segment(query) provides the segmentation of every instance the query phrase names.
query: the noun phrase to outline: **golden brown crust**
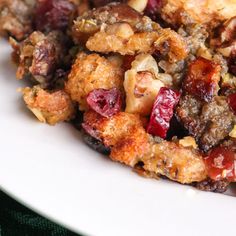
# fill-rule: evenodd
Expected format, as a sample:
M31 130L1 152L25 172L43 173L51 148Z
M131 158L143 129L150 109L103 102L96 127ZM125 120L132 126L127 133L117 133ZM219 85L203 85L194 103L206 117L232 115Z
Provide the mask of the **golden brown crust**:
M202 1L196 0L166 0L165 5L162 9L162 18L169 23L175 26L181 24L196 23L205 24L205 23L210 25L215 26L220 22L228 19L234 16L236 11L236 4L235 0L200 0Z
M158 33L156 32L148 32L136 33L132 35L127 39L122 38L114 34L110 34L104 31L101 31L97 33L94 36L90 37L86 44L87 48L92 51L95 51L103 53L117 52L121 54L122 55L134 55L138 53L151 53L155 50L153 46L158 37Z
M139 160L143 155L143 154L147 152L149 148L148 138L148 134L139 126L133 126L127 131L131 134L127 135L123 135L125 136L119 140L116 144L111 150L111 152L110 156L112 160L121 162L125 164L133 167Z
M72 100L78 102L80 106L80 110L86 110L87 108L86 97L88 93L95 89L101 88L106 89L110 89L115 87L121 89L122 89L123 79L123 71L119 64L119 60L110 60L96 54L92 54L88 55L84 53L79 53L77 58L68 77L68 81L65 87L66 92L71 96Z
M148 141L149 135L144 131L143 124L138 115L131 114L123 112L117 114L110 118L105 118L96 113L97 112L89 111L84 114L84 122L98 132L98 135L105 145L111 147L111 159L118 161L130 166L134 166L138 161L138 160L144 153L148 151L149 147Z
M186 43L182 37L175 32L169 29L163 29L158 31L144 32L134 32L127 37L121 37L115 32L110 30L111 27L114 27L114 25L109 25L104 29L102 29L89 38L86 44L87 48L92 51L96 51L102 53L118 52L122 55L134 55L140 53L148 53L152 54L156 51L161 51L165 43L165 47L169 47L168 51L169 51L168 55L170 60L174 62L180 60L184 59L187 55L188 51Z
M159 24L153 21L148 17L144 16L127 5L123 4L112 4L87 12L76 20L73 29L73 37L76 42L85 42L87 47L89 50L103 53L109 53L114 52L119 53L122 55L134 55L138 53L152 53L156 51L163 51L167 46L169 59L173 61L181 60L186 58L188 50L185 40L175 32L169 29L162 29Z
M207 178L205 165L202 157L197 150L190 147L184 147L178 144L173 142L164 141L160 143L153 144L151 148L151 152L146 155L143 159L144 166L142 167L149 172L153 172L159 175L163 175L175 181L182 183L187 183L198 182L203 180Z
M39 31L34 31L22 42L18 43L12 38L10 38L10 44L14 50L12 54L13 59L18 65L16 75L16 79L22 79L29 78L44 88L53 87L56 80L57 70L62 68L66 68L68 63L66 57L68 57L67 46L67 38L62 32L58 31L52 31L47 34L45 34Z
M27 87L22 90L23 94L23 98L25 102L28 107L35 115L41 122L46 122L51 125L55 125L57 123L63 121L67 121L74 117L75 112L75 108L70 98L66 92L62 90L60 90L50 93L42 89L38 86L36 86L32 88Z

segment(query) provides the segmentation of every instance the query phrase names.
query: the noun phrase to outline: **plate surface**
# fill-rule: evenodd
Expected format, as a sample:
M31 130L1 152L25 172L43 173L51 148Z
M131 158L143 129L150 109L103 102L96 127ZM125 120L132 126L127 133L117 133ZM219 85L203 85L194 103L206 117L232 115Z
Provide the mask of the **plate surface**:
M16 92L17 88L24 86L24 82L15 80L15 67L10 61L10 48L5 41L0 41L0 105L1 109L0 122L0 187L15 198L42 214L76 231L88 235L103 236L162 235L201 236L236 235L235 221L236 217L236 198L229 196L197 191L188 186L184 186L168 181L147 179L140 177L128 168L112 161L88 148L81 140L80 133L68 124L62 124L52 127L39 123L24 106L20 94ZM236 192L233 188L229 194L234 196Z

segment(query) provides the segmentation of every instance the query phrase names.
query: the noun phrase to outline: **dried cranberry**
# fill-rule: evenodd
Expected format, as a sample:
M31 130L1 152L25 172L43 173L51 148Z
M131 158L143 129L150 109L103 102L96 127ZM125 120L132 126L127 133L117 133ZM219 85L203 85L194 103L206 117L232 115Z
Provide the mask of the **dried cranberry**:
M229 95L228 100L230 106L235 113L236 113L236 93Z
M101 115L105 117L110 117L112 116L121 110L121 106L122 104L120 91L116 88L114 88L110 90L100 89L96 89L89 93L89 94L87 97L87 102L90 107L95 111Z
M230 181L235 181L236 177L235 172L235 153L231 150L225 147L216 147L211 151L209 155L205 160L206 165L208 172L209 177L214 180L218 181L219 180L226 179Z
M144 12L146 13L144 14L150 17L150 18L154 20L158 19L158 14L162 6L163 2L162 0L148 0L148 2L146 8Z
M178 102L180 98L180 93L171 89L163 87L162 87L159 92L154 103L149 123L147 128L147 132L153 135L158 136L162 138L165 138L168 130L170 126L170 121L173 115L174 109Z
M190 94L195 96L207 102L211 101L212 97L217 94L218 84L218 83L220 79L220 71L221 67L218 65L204 58L198 58L192 62L189 66L186 78L185 79L183 85L183 89Z
M35 25L36 29L42 31L61 30L65 30L67 27L69 23L70 17L74 14L76 9L74 4L71 2L67 0L38 0L35 16Z

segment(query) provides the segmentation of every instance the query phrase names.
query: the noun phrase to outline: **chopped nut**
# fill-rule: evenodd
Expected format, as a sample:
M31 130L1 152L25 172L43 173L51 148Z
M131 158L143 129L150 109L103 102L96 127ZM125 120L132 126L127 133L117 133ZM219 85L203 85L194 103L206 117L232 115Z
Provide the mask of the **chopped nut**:
M212 55L209 49L203 44L202 44L199 49L198 48L197 55L198 57L202 57L206 59L210 60L212 59Z
M141 159L144 164L143 168L149 172L153 172L159 175L163 175L175 181L182 183L187 183L198 182L203 180L207 177L206 168L203 159L200 153L196 150L192 148L188 147L184 147L173 142L164 141L162 142L151 145L151 153L148 153Z
M161 2L165 3L161 9L161 13L162 19L176 27L176 26L184 24L185 25L193 22L201 24L206 24L210 26L216 26L221 22L235 16L236 5L234 0L203 0L199 1L195 0L166 0Z
M107 33L112 35L113 34L124 39L131 37L134 33L134 32L131 26L127 23L116 23L107 28Z
M194 138L190 136L188 136L184 137L185 138L179 140L179 144L183 146L184 147L193 147L195 149L198 147Z

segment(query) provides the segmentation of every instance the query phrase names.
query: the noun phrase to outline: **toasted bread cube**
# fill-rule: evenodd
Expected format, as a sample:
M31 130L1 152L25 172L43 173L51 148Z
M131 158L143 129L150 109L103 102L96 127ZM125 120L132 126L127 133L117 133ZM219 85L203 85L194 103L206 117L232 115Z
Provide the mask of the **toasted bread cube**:
M149 136L143 127L143 124L141 120L138 115L131 114L123 112L118 113L110 118L106 118L93 111L87 111L84 116L84 122L88 125L95 131L96 131L99 137L103 142L106 146L111 147L111 152L110 156L112 160L118 161L130 166L134 166L138 161L140 157L149 150L149 144L148 142Z
M105 57L100 56L97 54L90 54L88 55L84 53L79 53L77 58L68 77L68 81L65 87L66 92L70 95L73 100L79 103L79 110L87 110L88 106L86 100L88 94L95 89L108 89L117 88L122 90L123 78L123 70L119 61L113 58L106 59Z
M205 165L202 156L198 152L198 151L192 148L188 147L184 147L173 142L164 141L160 143L153 144L151 148L151 152L144 156L143 161L144 165L144 169L150 172L153 172L159 175L163 175L175 181L182 183L186 183L199 182L203 180L207 177Z
M61 90L60 90L53 92L46 92L48 91L42 89L38 86L36 86L32 88L27 87L23 89L22 88L23 98L27 106L41 122L47 123L51 125L54 125L59 122L63 121L67 121L73 118L73 117L75 113L75 108L69 96L65 91Z
M176 24L182 24L195 23L206 24L210 25L215 26L220 22L229 19L234 16L235 16L236 8L235 0L200 0L202 1L196 0L168 0L164 1L164 5L161 11L162 18L169 23L176 26Z
M169 60L173 62L186 58L188 50L186 43L182 37L172 30L168 29L162 29L158 31L136 32L132 34L130 32L129 37L120 37L119 30L117 32L113 32L113 30L110 30L111 26L114 30L114 25L107 25L104 30L103 28L88 39L86 45L89 50L107 54L113 52L119 53L122 55L134 55L140 53L151 53L163 50L164 44L169 46L168 52ZM115 24L120 24L119 22Z

